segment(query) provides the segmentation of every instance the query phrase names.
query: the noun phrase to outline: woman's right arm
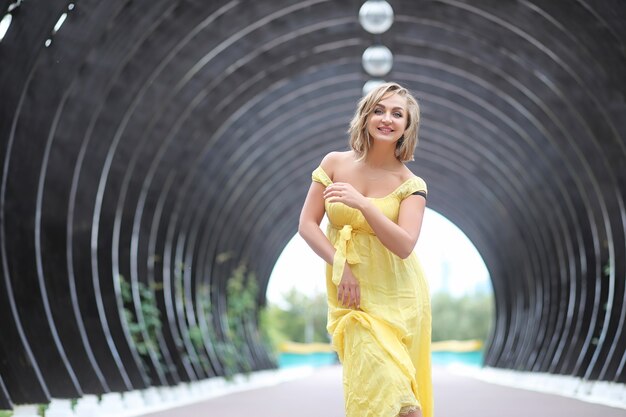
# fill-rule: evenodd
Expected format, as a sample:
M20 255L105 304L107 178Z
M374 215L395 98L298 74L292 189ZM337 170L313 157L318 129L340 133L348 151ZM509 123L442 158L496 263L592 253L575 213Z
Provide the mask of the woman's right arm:
M323 196L324 186L317 182L313 181L310 187L301 212L299 223L299 233L316 254L332 266L336 250L332 245L319 226L324 215L325 211L325 201ZM349 307L360 308L360 285L352 273L350 266L346 263L344 269L342 279L337 289L338 302L345 307ZM321 165L325 172L333 172L328 166L332 154L329 155L323 159Z
M323 194L324 186L317 182L313 181L310 187L303 206L300 216L298 232L307 243L313 250L317 254L329 264L332 265L335 251L336 251L319 226L324 215L325 210Z

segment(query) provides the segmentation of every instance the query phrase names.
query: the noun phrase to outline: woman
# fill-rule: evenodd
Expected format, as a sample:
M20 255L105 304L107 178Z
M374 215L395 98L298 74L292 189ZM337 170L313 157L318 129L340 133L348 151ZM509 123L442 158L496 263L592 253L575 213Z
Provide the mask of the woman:
M361 100L350 126L350 151L328 153L312 174L312 182L301 213L299 233L317 254L327 262L328 330L343 366L344 397L347 417L431 417L433 412L430 354L431 318L429 292L419 261L413 251L419 235L425 209L427 189L425 182L410 171L403 163L413 159L419 121L419 105L406 89L395 83L385 83L373 90ZM330 222L325 236L319 225L326 211Z

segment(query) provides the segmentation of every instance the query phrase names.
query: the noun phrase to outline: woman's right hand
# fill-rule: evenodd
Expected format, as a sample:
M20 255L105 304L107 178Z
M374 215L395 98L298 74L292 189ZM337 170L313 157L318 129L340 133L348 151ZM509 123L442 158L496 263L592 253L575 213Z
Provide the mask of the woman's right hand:
M360 286L358 281L353 274L348 263L346 262L341 282L338 287L338 300L339 304L346 308L354 307L356 309L360 309L360 300L361 296L360 291Z

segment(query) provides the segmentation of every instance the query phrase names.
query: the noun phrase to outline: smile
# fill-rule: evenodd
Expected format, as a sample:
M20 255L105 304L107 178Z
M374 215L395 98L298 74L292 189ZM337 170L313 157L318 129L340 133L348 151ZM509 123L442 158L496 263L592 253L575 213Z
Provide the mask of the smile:
M392 130L394 129L382 127L381 129L379 126L378 130L382 133L387 134L389 134L394 131Z

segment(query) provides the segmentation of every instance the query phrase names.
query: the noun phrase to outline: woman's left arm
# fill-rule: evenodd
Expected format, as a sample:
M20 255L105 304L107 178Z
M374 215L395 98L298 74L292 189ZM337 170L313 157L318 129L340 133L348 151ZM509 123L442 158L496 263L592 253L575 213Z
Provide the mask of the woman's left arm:
M371 200L365 197L357 191L348 183L334 183L327 187L323 196L331 202L341 202L362 212L366 220L382 244L402 259L406 259L413 251L419 236L426 204L426 199L419 195L410 195L401 201L397 224L385 216Z

